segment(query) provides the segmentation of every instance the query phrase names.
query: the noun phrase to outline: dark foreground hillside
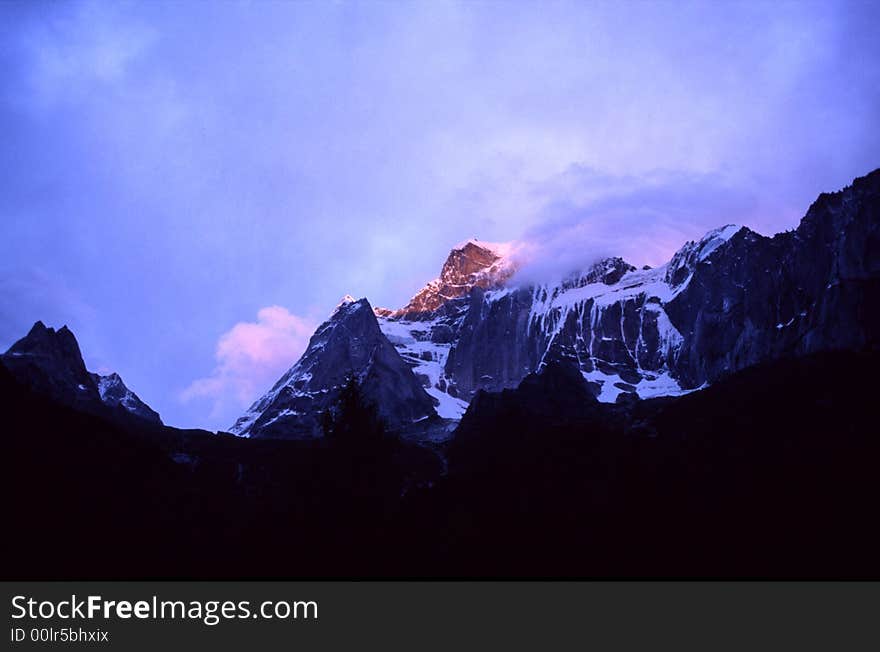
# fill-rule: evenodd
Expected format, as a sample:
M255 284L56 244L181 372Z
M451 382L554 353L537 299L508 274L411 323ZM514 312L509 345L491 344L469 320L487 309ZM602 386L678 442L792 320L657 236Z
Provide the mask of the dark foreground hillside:
M556 365L525 379L518 389L477 396L447 452L448 473L434 452L401 442L373 427L368 417L338 426L340 435L316 442L247 440L145 424L118 424L53 403L22 387L0 366L0 412L3 416L3 475L8 479L5 578L234 578L427 576L690 577L880 577L880 530L876 517L880 439L875 420L878 354L830 353L750 368L702 391L680 398L611 405L595 403L579 375Z
M880 577L880 529L873 515L880 492L876 478L880 441L874 409L877 356L846 353L789 360L746 370L709 389L676 399L659 399L615 408L582 402L577 408L560 400L560 381L482 397L475 411L464 419L450 453L450 478L434 501L450 520L452 571L462 573L617 576L659 576Z

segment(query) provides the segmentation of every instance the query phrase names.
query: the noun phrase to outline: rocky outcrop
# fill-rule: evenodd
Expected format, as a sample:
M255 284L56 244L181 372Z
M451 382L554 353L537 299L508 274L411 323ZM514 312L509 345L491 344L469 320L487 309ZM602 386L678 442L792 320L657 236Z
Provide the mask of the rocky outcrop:
M91 374L103 403L110 407L120 407L135 416L152 423L161 424L160 415L152 409L127 387L120 376L116 372L108 375Z
M520 380L552 360L567 360L579 369L600 401L613 402L627 394L645 397L683 393L765 360L826 350L874 348L878 347L880 291L880 238L878 228L880 171L876 171L838 193L820 195L797 230L766 238L746 228L729 225L710 232L699 241L686 243L664 267L638 270L617 257L598 262L583 273L554 284L517 286L515 277L507 287L486 290L474 286L465 297L446 303L443 310L419 317L425 339L449 341L436 388L467 402L480 390L498 391L516 386ZM407 319L396 318L399 323L386 328L401 331Z
M162 424L159 415L127 388L117 374L102 376L88 372L84 363L78 343L73 333L65 326L57 330L45 326L41 321L37 321L27 335L15 343L0 359L16 380L34 391L58 402L90 413L117 418L130 415L151 423Z
M623 391L646 396L683 392L671 374L669 364L682 340L663 310L663 302L676 292L664 280L666 268L638 270L618 257L601 261L555 284L515 286L491 290L474 287L467 296L446 302L441 309L415 320L387 317L380 320L381 327L409 361L434 381L428 392L441 392L464 406L478 390L498 391L516 386L528 374L539 370L550 361L569 361L579 369L595 395L605 402L614 402ZM414 354L429 348L435 356L433 362L424 362Z
M796 230L768 238L742 228L709 260L699 260L691 267L689 283L665 306L671 320L682 336L682 346L672 370L685 387L696 387L762 361L829 350L848 349L852 350L877 349L880 341L880 170L859 179L843 191L819 196Z
M613 384L621 381L631 384L646 381L645 392L663 375L668 373L666 362L680 341L662 312L661 297L669 293L669 288L657 282L662 270L639 271L618 257L602 261L558 284L517 287L501 292L471 292L469 305L445 369L452 391L468 401L479 388L494 391L516 386L524 376L537 370L550 361L568 360L577 366L601 400L614 401L620 392Z
M380 330L411 374L406 374L396 365L395 380L385 380L385 389L373 388L378 404L388 401L390 414L399 422L425 415L423 408L399 410L398 404L422 405L427 392L441 417L459 419L477 392L516 388L524 378L552 364L563 363L579 371L593 397L608 403L687 393L751 365L774 359L836 349L877 349L880 330L880 169L839 192L819 196L796 230L768 237L734 225L723 226L682 247L665 266L638 269L620 258L603 259L556 283L518 284L509 250L472 240L452 250L438 279L429 284L401 311L377 310L378 321L362 319L353 324L345 339L361 337L375 344ZM296 419L323 409L326 403L297 395ZM322 365L323 349L310 347L308 365ZM300 391L282 389L302 381L291 376L272 391ZM253 412L236 425L243 433L255 416ZM322 373L319 387L330 390L338 380L326 384Z
M503 287L473 285L464 296L448 300L430 313L383 316L382 328L390 333L412 332L412 338L393 339L404 354L425 347L424 342L443 343L430 390L466 403L481 389L495 391L515 387L523 378L551 360L567 360L579 369L600 401L614 402L626 394L642 397L679 394L715 381L730 373L762 361L830 349L853 349L877 347L880 256L878 249L878 188L880 170L856 181L842 192L821 195L796 230L769 238L733 224L711 231L698 241L686 243L665 266L638 270L619 258L606 259L558 283L517 286L515 277ZM411 356L413 366L427 366Z
M404 308L394 311L379 308L376 315L406 320L411 319L418 320L426 317L451 300L466 295L473 287L488 288L502 286L514 273L515 267L509 257L510 245L487 243L474 239L463 243L453 248L445 261L439 277L430 282L416 294Z
M37 392L66 405L94 411L102 406L96 383L86 368L76 338L66 325L57 330L45 326L41 321L37 321L25 337L14 343L2 357L2 362L17 380Z
M387 426L396 427L435 414L434 403L406 363L381 331L372 308L366 298L356 301L347 296L329 318L317 329L301 359L260 399L230 429L235 435L255 437L306 438L321 437L321 415L335 405L343 387L351 376L356 379L365 398L376 406L380 416Z

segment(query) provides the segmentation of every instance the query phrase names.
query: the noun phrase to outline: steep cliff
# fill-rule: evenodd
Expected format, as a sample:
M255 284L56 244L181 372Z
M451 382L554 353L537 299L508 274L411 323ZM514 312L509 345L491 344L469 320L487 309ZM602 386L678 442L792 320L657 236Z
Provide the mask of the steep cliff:
M435 414L433 402L396 350L382 333L369 301L345 297L329 318L316 331L302 357L286 374L233 425L231 432L241 436L308 438L321 436L321 415L334 405L349 378L355 377L365 397L375 405L386 425L393 427Z
M556 282L526 283L518 281L513 245L491 245L474 239L452 249L438 276L400 310L370 309L365 300L350 303L320 327L302 360L234 426L235 433L280 433L295 421L297 433L316 434L316 415L326 409L344 375L355 372L373 384L367 388L390 423L399 427L436 411L443 418L460 419L476 392L516 388L525 377L557 362L577 368L593 396L603 403L682 394L703 387L745 367L770 360L834 349L877 349L880 337L880 170L859 179L843 191L819 196L796 230L768 237L734 225L723 226L680 248L665 266L638 269L620 258L601 259ZM341 320L346 328L334 330Z

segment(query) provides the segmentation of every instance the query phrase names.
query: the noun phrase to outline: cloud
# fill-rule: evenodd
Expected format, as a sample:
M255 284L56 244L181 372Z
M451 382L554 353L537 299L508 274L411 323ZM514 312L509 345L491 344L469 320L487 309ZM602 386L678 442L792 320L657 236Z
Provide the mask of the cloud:
M756 189L720 174L702 174L679 171L657 171L642 175L617 176L576 165L564 173L536 187L534 192L541 207L534 221L523 233L525 259L516 279L521 282L548 281L583 268L604 257L620 256L636 266L664 264L686 241L700 238L711 229L731 223L756 227L762 224L760 217L762 210L780 211L780 206L768 208L758 202Z
M256 322L239 322L219 338L215 354L217 364L210 376L193 381L181 394L181 401L186 402L196 399L213 399L212 419L230 411L243 409L256 399L260 393L266 390L295 362L305 349L315 326L314 321L290 313L286 308L275 305L258 310Z
M36 8L22 16L22 27L15 38L15 44L29 63L23 86L24 96L20 98L35 108L49 108L59 103L84 100L98 88L123 82L131 68L152 48L158 37L156 30L131 15L130 8L94 2L83 2L56 8L52 11Z
M472 236L491 241L532 238L544 250L543 261L560 269L600 254L622 255L635 264L660 264L682 242L724 222L742 222L730 193L742 189L749 226L768 234L793 225L819 191L837 189L879 164L880 43L875 34L880 3L747 3L641 4L637 13L610 3L516 3L516 8L485 3L263 3L259 10L244 3L104 3L94 1L61 3L0 3L0 23L11 26L0 46L0 217L5 247L0 275L0 337L10 343L37 318L72 324L94 369L105 359L171 424L222 427L227 413L208 419L214 393L229 412L241 403L231 362L211 361L221 332L284 296L291 312L301 316L348 291L378 305L401 306L437 271L452 244ZM36 262L95 310L91 319L69 317L68 293L17 287L15 272ZM765 204L784 195L791 214ZM180 391L198 378L189 402L180 402ZM258 380L248 401L275 379Z

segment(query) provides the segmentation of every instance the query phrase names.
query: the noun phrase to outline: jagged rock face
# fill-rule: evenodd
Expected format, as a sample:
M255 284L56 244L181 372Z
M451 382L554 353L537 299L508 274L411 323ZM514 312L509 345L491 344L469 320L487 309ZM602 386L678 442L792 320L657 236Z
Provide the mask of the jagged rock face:
M472 292L470 308L462 321L456 342L446 364L446 374L453 392L468 401L478 389L496 391L516 386L524 376L538 370L550 361L566 360L578 367L600 400L614 401L622 391L634 391L637 384L643 393L652 395L660 391L681 391L668 377L667 361L674 353L680 339L663 312L661 300L673 291L660 280L664 269L638 271L619 257L602 261L581 274L554 285L540 285L515 288L501 292Z
M437 281L431 283L401 311L377 310L378 321L363 319L352 325L344 341L363 337L375 344L380 329L399 356L386 358L402 361L411 375L397 369L397 381L385 380L383 399L393 406L429 393L441 417L460 419L476 392L516 388L525 377L552 364L563 363L579 371L591 393L604 403L686 393L758 362L832 349L877 349L880 331L880 169L836 193L820 195L796 230L769 238L732 224L710 232L699 241L686 243L665 266L637 269L618 257L599 261L582 272L556 283L519 285L509 275L515 267L496 249L471 242L452 251ZM293 372L272 391L294 393L278 405L299 401L292 409L301 421L326 404L313 393L305 397L287 388L307 382ZM308 367L322 365L323 349L310 347ZM322 372L319 386L330 393L338 380ZM402 422L407 414L424 414L421 410L389 410ZM256 416L252 414L240 421L239 432L245 432ZM410 376L421 386L422 392L413 390ZM261 402L259 411L273 417Z
M111 407L121 407L130 413L152 423L161 424L160 415L153 410L125 385L121 377L116 372L108 375L91 374L91 375L97 387L101 399L104 404Z
M102 376L88 372L84 363L78 343L72 332L65 326L58 330L47 327L38 320L26 336L14 344L0 359L16 379L38 393L46 395L61 403L86 411L112 417L118 416L118 408L149 422L161 424L160 416L125 386L118 374Z
M517 386L526 375L539 370L550 361L569 361L578 368L599 400L614 402L621 393L639 393L645 396L682 392L681 388L669 374L669 362L681 340L662 309L662 302L675 292L664 281L665 268L638 270L619 258L610 258L556 284L524 286L485 291L475 287L467 296L445 303L442 309L417 321L386 318L379 323L417 372L435 366L433 373L423 373L434 381L428 390L439 399L441 408L453 400L459 412L440 415L458 417L477 390L497 391ZM425 363L419 354L428 348L435 358ZM411 338L399 337L408 331Z
M426 389L438 402L437 412L445 418L460 418L473 394L480 389L494 391L516 386L525 375L539 369L547 361L561 357L577 357L574 349L566 344L570 339L573 343L582 331L554 302L567 293L607 291L636 269L618 257L601 262L555 286L498 289L485 291L479 286L473 286L468 294L448 301L431 313L400 317L388 316L380 318L380 327L422 381ZM608 383L605 400L613 400L621 390ZM585 355L584 371L601 374ZM594 393L600 394L601 381L591 383ZM631 382L638 381L630 374L624 375ZM645 382L656 382L655 376Z
M506 246L502 245L495 245L472 240L453 248L443 266L439 277L429 283L413 297L407 306L397 311L382 309L377 310L377 315L417 320L437 310L448 301L468 294L473 287L483 288L498 287L510 278L515 269L511 262L504 255Z
M878 222L880 171L876 171L841 192L820 196L796 231L767 238L744 228L727 225L681 248L666 266L638 270L620 259L603 260L584 273L555 284L483 289L479 285L428 314L384 317L379 323L415 370L434 370L421 376L430 382L429 390L441 401L455 399L459 414L479 389L498 391L516 386L522 378L551 361L567 360L579 369L600 401L610 402L634 395L645 397L681 394L748 366L785 355L799 355L828 349L876 347L880 327ZM433 361L420 359L428 347Z
M25 337L14 343L2 357L3 364L8 368L15 378L35 391L48 396L62 403L83 409L91 407L93 411L102 405L96 384L86 368L76 339L71 331L65 326L58 330L47 327L38 320Z
M320 326L312 337L305 353L265 396L260 399L230 429L235 434L255 437L308 438L321 436L320 419L322 414L336 403L340 392L350 376L356 377L367 400L375 404L383 421L392 428L435 414L434 403L403 359L381 331L371 306L365 298L355 302L347 296L327 321Z
M682 337L681 353L672 370L686 387L699 386L756 363L789 355L802 355L825 350L877 348L880 343L880 218L880 171L875 171L842 191L819 196L796 230L767 238L743 228L709 260L698 261L691 266L692 276L686 286L665 308Z
M467 402L458 398L449 387L445 369L448 357L458 337L461 322L468 310L469 296L464 296L448 301L432 313L418 315L419 319L408 320L391 317L378 317L378 323L382 331L410 368L425 390L433 399L439 416L444 418L459 419L467 408Z

